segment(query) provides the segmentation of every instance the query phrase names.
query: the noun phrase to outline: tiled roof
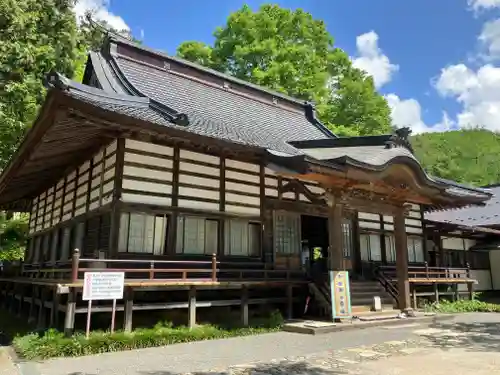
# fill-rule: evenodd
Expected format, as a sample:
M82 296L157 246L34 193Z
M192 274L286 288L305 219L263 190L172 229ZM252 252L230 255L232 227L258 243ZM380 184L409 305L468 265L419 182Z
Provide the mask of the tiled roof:
M167 61L184 64L199 70L207 74L225 77L231 82L242 84L267 94L272 92L196 65L126 41L111 38L108 51L105 55L92 54L91 61L103 89L124 95L145 97L165 108L168 114L186 114L190 123L186 126L179 126L174 124L151 104L147 110L127 109L115 106L110 109L171 127L180 128L185 131L282 153L289 156L305 155L339 165L349 164L376 169L383 169L394 160L413 165L428 183L435 184L454 196L489 195L483 191L429 176L423 170L418 161L414 156L410 144L404 138L395 138L403 143L394 144L394 135L337 138L320 123L307 114L306 103L301 104L298 100L276 93L277 97L294 105L286 107L227 89L206 80L174 72L160 64L156 65L137 58L141 53L152 54ZM120 53L120 48L112 47L113 43L117 44L124 43L126 47L135 51L132 55Z
M458 209L434 211L425 215L425 219L430 221L471 226L493 226L500 225L500 186L496 186L488 189L493 195L491 199L485 202L485 206L474 206Z
M386 148L383 144L378 146L363 146L345 147L327 148L301 149L306 154L320 160L337 160L345 158L350 158L359 162L375 166L381 166L386 164L397 157L407 157L411 159L416 160L412 153L407 149L403 147Z
M248 145L257 146L291 154L297 154L297 149L289 145L289 141L331 138L335 136L322 125L306 117L306 104L279 94L275 95L293 103L293 108L286 107L227 90L222 86L218 87L199 79L194 79L121 55L116 48L111 48L108 57L95 53L91 55L91 61L101 86L106 92L123 93L123 86L129 87L128 94L144 96L179 113L187 115L190 124L183 129L186 131Z

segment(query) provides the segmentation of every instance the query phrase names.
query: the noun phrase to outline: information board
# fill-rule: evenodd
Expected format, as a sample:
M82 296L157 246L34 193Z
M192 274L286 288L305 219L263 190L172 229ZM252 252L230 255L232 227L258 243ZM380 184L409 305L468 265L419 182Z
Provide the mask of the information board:
M342 318L351 318L352 314L351 305L350 290L349 275L348 271L330 271L330 286L332 310L332 319L334 320Z
M83 297L83 301L108 300L115 300L123 298L124 288L124 272L85 272L84 276Z

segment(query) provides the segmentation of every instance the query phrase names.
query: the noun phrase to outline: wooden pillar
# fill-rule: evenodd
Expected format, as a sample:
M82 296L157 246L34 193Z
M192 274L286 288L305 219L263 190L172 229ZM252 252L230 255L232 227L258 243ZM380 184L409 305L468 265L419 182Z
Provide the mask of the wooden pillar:
M23 313L24 302L25 292L26 288L24 284L21 284L19 290L19 301L17 315L19 317L21 317Z
M133 328L133 316L134 292L132 288L126 288L125 291L125 296L124 315L123 328L125 332L131 332Z
M333 201L333 205L330 207L328 221L329 243L328 253L329 255L329 270L344 270L343 257L343 234L342 230L343 208L342 204Z
M458 284L454 284L453 287L453 299L454 301L458 301L460 299L459 297L459 293Z
M436 283L434 283L433 286L434 287L435 301L437 303L439 303L439 293L438 284Z
M75 320L76 300L76 290L70 288L67 301L66 308L64 327L64 333L66 337L70 337L73 333Z
M396 273L399 298L398 305L401 310L405 310L411 308L409 283L408 268L408 260L407 239L404 208L402 207L396 211L394 218L395 246L396 248Z
M5 302L4 293L6 283L5 282L1 282L3 283L0 283L0 307L3 307Z
M46 287L42 287L40 293L39 292L40 297L39 302L39 306L37 324L37 328L41 329L46 328L46 311L45 304L47 297L47 291Z
M196 291L195 287L191 287L189 291L188 298L188 326L189 328L193 328L196 324Z
M413 304L413 308L416 309L418 308L417 303L417 297L416 286L414 285L412 289Z
M16 313L15 312L16 298L15 299L17 288L17 284L15 283L12 284L11 293L11 297L9 300L9 307L8 311L12 314Z
M248 288L245 284L242 288L241 305L241 322L242 326L247 327L249 324L249 303Z
M287 286L287 319L290 320L293 318L293 286L294 285L290 284L288 285Z
M469 299L470 301L474 300L474 298L473 283L471 282L470 281L467 285L468 289Z
M28 318L28 323L29 323L33 322L34 318L35 304L37 288L34 284L31 288L31 294L29 311Z
M50 312L50 327L56 328L58 327L59 319L58 320L59 312L59 304L60 296L57 291L56 287L52 292L52 300Z
M10 301L10 294L12 286L11 283L7 282L5 284L5 298L3 306L4 306L5 310L9 311Z

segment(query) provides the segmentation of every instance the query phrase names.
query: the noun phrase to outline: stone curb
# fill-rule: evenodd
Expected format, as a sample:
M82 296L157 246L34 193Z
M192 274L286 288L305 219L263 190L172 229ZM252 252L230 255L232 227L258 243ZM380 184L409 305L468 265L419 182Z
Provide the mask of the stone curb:
M295 325L289 325L285 324L282 331L288 332L314 335L345 331L360 329L364 329L376 327L382 327L396 325L415 323L421 323L434 322L452 319L456 314L449 314L445 315L436 315L416 317L401 319L391 319L358 323L344 323L323 327L303 327Z

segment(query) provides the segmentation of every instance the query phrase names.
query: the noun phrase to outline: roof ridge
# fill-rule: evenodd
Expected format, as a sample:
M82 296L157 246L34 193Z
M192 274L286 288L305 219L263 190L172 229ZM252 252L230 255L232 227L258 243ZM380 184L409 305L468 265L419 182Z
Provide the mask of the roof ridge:
M113 52L108 50L109 57L104 55L103 55L112 71L116 76L119 83L131 96L142 97L146 97L149 99L150 107L161 115L166 116L169 120L178 125L185 126L189 125L189 119L187 115L176 110L142 93L136 86L131 83L119 67Z
M314 103L292 97L240 79L227 74L223 73L217 71L189 61L184 59L169 55L168 54L136 43L120 36L114 34L110 34L107 39L108 51L112 58L114 63L118 65L114 56L119 52L112 51L111 42L121 43L161 58L173 61L198 70L238 84L285 100L299 105L303 108L303 113L307 120L319 130L327 137L332 138L338 137L329 129L316 117ZM130 57L125 55L120 55L125 58L131 59L135 62L145 65L153 67L157 69L162 69L159 67ZM119 74L124 76L119 67L114 68L121 73ZM235 92L233 94L243 95L241 93ZM282 110L290 110L286 108L280 107ZM186 77L193 80L196 77ZM205 81L201 83L207 84ZM204 81L200 79L199 81Z
M99 97L101 99L121 104L132 105L136 107L148 107L150 104L150 98L146 97L135 96L109 92L102 89L79 83L68 78L57 72L51 72L46 77L46 85L66 91L78 91L87 94Z
M137 43L115 34L108 34L108 40L124 44L154 55L163 58L168 59L201 71L207 73L220 77L241 85L266 93L303 106L305 101L252 83L248 82L225 73L223 73L213 69L205 67L201 65L182 58L170 55L169 54Z

